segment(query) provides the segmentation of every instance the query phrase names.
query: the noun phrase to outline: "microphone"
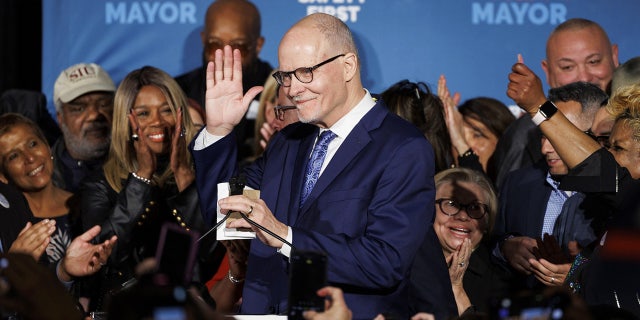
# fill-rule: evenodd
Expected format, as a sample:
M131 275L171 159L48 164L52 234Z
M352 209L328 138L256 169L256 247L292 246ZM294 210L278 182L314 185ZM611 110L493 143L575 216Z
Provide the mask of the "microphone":
M230 195L242 195L246 184L246 178L244 175L235 176L229 179L229 183ZM291 247L293 251L295 247L291 243L269 230L252 220L245 214L242 212L238 211L241 217L253 226L254 226ZM222 225L228 218L231 215L232 211L229 211L218 223L198 239L197 243L200 241L213 231Z
M243 174L239 176L234 176L230 178L229 183L229 190L230 195L242 195L246 184L246 178ZM220 221L198 239L197 242L199 242L207 236L213 231L218 229L229 217L233 211L229 211Z

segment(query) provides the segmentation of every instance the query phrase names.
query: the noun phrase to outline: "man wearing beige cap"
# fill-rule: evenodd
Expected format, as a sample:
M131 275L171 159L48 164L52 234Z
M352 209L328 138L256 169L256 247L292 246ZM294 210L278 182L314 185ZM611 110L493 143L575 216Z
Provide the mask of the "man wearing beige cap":
M103 68L94 63L81 63L72 66L61 72L54 85L54 102L57 114L57 119L63 135L52 147L55 165L54 182L60 187L72 192L76 192L82 179L91 171L101 167L110 145L110 134L115 86L111 78Z

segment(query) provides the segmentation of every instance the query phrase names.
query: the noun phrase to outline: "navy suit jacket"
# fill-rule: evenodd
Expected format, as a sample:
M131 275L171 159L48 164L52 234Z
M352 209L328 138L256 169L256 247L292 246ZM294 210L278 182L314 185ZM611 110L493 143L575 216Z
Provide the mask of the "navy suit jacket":
M506 233L515 233L533 238L540 237L547 205L552 189L550 185L545 182L548 170L548 168L545 163L539 162L536 165L519 169L508 174L506 180L501 188L499 201L500 209L495 222L494 233L499 236Z
M340 286L345 292L345 299L356 319L372 319L378 313L389 312L408 319L408 278L412 261L434 219L434 157L432 147L417 129L398 117L389 113L379 101L361 120L346 138L320 177L304 205L299 206L304 173L314 142L319 130L317 126L299 123L293 124L273 136L263 156L244 170L250 187L261 190L261 197L279 221L291 226L293 233L293 246L299 250L324 251L328 256L328 279L331 285ZM245 314L285 313L288 295L288 259L256 239L251 244L241 312ZM230 135L202 150L193 152L196 166L196 179L205 215L214 215L216 210L216 183L229 180L236 168L235 146ZM447 271L438 269L432 280L436 283L449 281ZM441 248L435 244L433 249L441 253Z

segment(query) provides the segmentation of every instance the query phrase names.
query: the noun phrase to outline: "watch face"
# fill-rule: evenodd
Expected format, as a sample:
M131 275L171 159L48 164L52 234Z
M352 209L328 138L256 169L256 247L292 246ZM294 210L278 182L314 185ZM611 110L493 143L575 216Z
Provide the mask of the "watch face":
M547 119L554 115L557 111L557 107L550 101L546 101L545 103L541 105L539 110L543 115Z

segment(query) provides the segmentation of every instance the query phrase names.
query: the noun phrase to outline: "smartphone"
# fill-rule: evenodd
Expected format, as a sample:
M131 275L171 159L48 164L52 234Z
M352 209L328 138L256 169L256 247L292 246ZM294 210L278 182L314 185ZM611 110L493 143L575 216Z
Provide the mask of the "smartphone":
M291 256L290 263L288 309L288 319L303 319L303 312L309 310L314 310L319 312L324 311L324 297L317 296L317 291L321 288L327 285L327 257L325 253L312 251L304 251L294 250Z
M188 319L187 313L184 306L163 306L154 308L153 313L153 320L183 320Z
M155 257L158 264L157 273L158 277L155 277L164 285L186 285L192 281L192 277L198 246L199 233L194 231L188 231L174 223L166 222L162 227Z

